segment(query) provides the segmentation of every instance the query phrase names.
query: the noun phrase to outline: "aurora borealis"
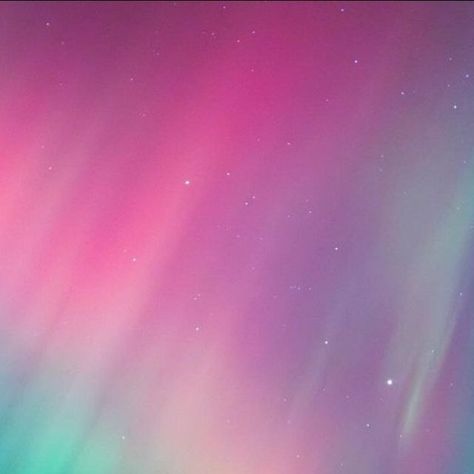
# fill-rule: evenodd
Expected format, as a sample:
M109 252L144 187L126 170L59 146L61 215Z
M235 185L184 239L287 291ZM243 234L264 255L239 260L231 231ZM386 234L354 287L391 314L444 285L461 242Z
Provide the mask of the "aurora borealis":
M0 474L473 474L474 466L474 3L460 2L2 2L0 10Z

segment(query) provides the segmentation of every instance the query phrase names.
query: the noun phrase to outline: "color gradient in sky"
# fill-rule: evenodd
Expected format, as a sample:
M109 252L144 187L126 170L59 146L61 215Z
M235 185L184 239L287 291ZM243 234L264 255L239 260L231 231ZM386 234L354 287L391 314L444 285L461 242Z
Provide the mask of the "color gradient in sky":
M7 2L0 4L0 474L473 474L474 468L474 4L470 2L109 2Z

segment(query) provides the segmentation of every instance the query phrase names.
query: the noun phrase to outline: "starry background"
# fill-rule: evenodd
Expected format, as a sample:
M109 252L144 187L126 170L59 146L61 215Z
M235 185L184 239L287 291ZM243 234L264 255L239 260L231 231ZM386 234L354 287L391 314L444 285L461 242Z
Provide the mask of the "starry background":
M12 474L469 474L474 472L474 335L473 327L474 137L474 6L471 2L251 3L126 3L7 3L0 4L0 472Z

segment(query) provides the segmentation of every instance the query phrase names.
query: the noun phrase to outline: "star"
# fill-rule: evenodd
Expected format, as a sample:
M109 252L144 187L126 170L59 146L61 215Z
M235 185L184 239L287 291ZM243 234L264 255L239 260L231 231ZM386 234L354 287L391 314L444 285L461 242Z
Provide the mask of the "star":
M192 182L188 179L184 181L184 184L187 186L189 186L191 183Z
M387 379L386 383L388 386L392 386L393 384L393 379L389 378L390 379Z

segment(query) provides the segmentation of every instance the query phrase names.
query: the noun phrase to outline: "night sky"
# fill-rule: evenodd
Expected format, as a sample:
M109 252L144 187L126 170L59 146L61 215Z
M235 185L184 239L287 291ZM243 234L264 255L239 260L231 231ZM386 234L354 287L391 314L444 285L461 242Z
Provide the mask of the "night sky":
M0 473L11 474L473 474L474 468L474 3L468 2L5 2L0 4Z

